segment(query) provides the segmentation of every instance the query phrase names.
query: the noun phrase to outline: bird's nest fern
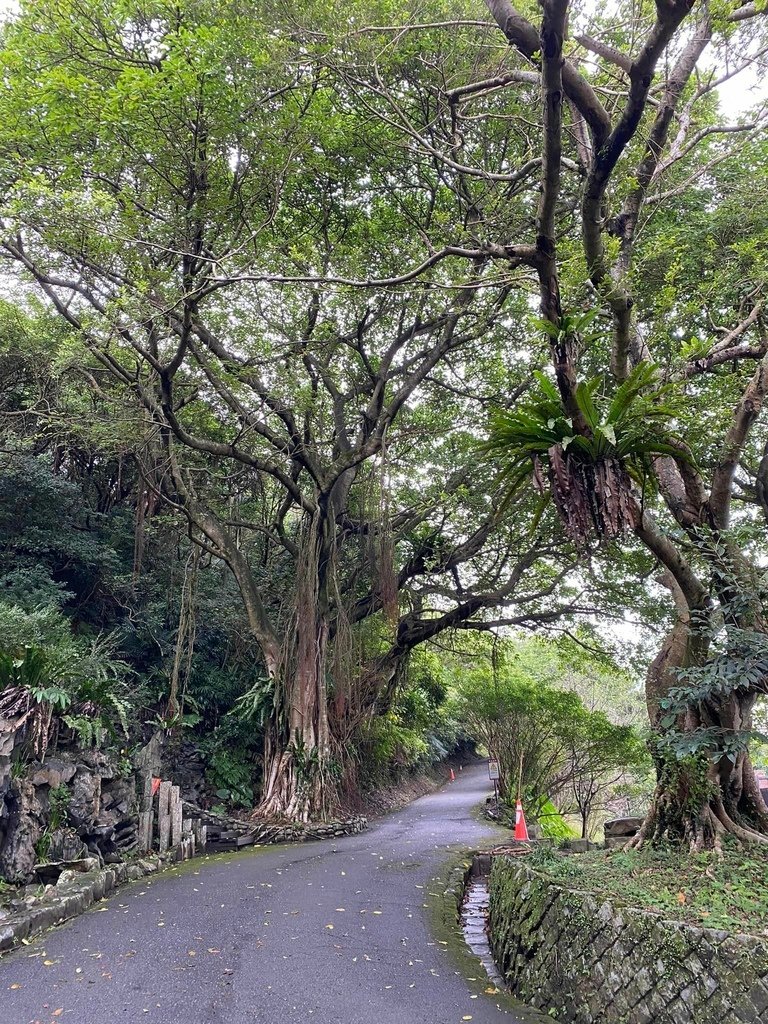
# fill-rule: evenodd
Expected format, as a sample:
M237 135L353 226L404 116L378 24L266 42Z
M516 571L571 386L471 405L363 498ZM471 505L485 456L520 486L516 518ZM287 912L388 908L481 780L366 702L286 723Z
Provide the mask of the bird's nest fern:
M603 378L598 377L578 385L573 396L588 430L578 433L565 410L558 390L546 376L537 372L538 392L531 401L513 410L499 410L492 415L489 439L482 445L487 458L500 469L501 480L509 496L515 493L532 477L539 489L545 491L547 479L559 515L571 539L582 545L592 534L613 539L636 525L637 503L632 488L643 488L653 480L653 459L660 456L685 457L685 448L669 428L676 411L670 401L669 388L658 386L655 366L642 362L609 398L598 395Z

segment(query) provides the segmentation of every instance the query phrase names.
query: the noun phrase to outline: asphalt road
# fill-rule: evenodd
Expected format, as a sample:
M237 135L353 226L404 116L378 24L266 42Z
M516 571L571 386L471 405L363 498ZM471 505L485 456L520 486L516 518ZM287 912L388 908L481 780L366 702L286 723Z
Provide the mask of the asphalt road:
M493 832L471 815L489 788L483 766L459 774L457 781L380 821L364 834L331 842L259 850L192 861L172 871L126 886L81 916L0 960L0 1024L290 1024L316 1021L321 1024L447 1024L471 1020L476 1024L509 1024L530 1019L497 994L485 993L491 986L479 965L445 928L436 927L436 901L445 900L436 879L458 849L477 847Z

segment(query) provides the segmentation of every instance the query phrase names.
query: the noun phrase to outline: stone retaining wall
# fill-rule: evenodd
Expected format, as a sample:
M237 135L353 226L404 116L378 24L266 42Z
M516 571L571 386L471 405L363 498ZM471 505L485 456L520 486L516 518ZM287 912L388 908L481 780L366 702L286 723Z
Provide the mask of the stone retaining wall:
M275 823L253 819L243 819L233 818L210 811L200 809L184 802L183 809L185 814L196 815L207 827L209 832L222 831L235 832L239 835L251 837L255 845L268 845L323 840L359 834L368 828L367 818L363 816L356 816L324 822L311 822Z
M542 877L516 859L501 857L494 859L490 882L490 938L496 962L516 997L552 1015L556 1020L584 1024L764 1024L768 1024L768 942L752 936L689 926L646 911L614 906L591 893L568 890Z

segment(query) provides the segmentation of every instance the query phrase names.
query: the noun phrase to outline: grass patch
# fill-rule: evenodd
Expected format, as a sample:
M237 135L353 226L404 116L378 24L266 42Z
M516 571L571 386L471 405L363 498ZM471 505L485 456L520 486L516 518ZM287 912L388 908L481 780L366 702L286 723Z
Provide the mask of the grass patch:
M722 861L710 854L686 855L670 848L650 849L639 851L599 851L572 856L555 853L551 848L538 851L528 861L534 869L566 887L590 891L618 905L637 907L661 913L667 917L706 927L766 936L768 932L768 850L761 847L740 848L726 845Z

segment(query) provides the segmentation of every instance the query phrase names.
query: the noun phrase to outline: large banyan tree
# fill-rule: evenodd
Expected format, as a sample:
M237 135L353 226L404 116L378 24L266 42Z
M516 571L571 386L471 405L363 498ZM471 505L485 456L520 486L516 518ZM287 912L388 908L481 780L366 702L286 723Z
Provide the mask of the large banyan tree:
M443 629L500 622L532 624L589 605L566 590L576 550L615 554L637 540L674 600L675 625L648 674L649 706L658 737L659 789L641 838L667 834L714 846L723 832L760 840L768 831L745 746L754 703L768 677L760 570L763 540L746 529L768 510L768 462L763 411L768 369L764 321L766 212L761 111L729 117L718 109L718 87L762 59L766 37L762 5L669 1L583 11L562 0L531 4L425 1L416 11L388 3L259 4L27 0L5 35L0 83L0 170L4 195L2 249L24 280L35 284L84 347L82 375L94 389L107 373L135 413L147 491L184 511L196 543L231 566L268 674L264 810L303 816L323 810L332 795L339 757L355 721L384 707L411 648ZM477 448L490 416L487 452L503 472L496 482ZM539 494L550 497L562 530L540 510Z
M449 628L488 628L493 621L531 625L589 606L583 597L560 586L574 564L570 546L531 534L501 515L501 502L473 448L487 409L526 381L530 356L525 347L526 296L509 288L517 261L506 253L503 274L479 243L430 248L429 233L462 232L468 204L435 166L416 165L401 136L369 106L383 80L418 107L431 103L436 77L424 81L423 39L391 54L371 71L369 36L344 31L352 10L231 3L30 1L7 28L2 55L0 172L4 188L2 252L71 329L70 371L101 406L109 402L142 475L138 525L162 502L187 517L191 540L235 574L265 677L248 699L249 710L265 727L263 812L303 818L328 812L351 761L347 747L366 718L387 710L413 648ZM428 44L440 64L450 49L440 33ZM516 506L519 523L531 522L535 506L523 499ZM451 57L458 70L475 49Z

